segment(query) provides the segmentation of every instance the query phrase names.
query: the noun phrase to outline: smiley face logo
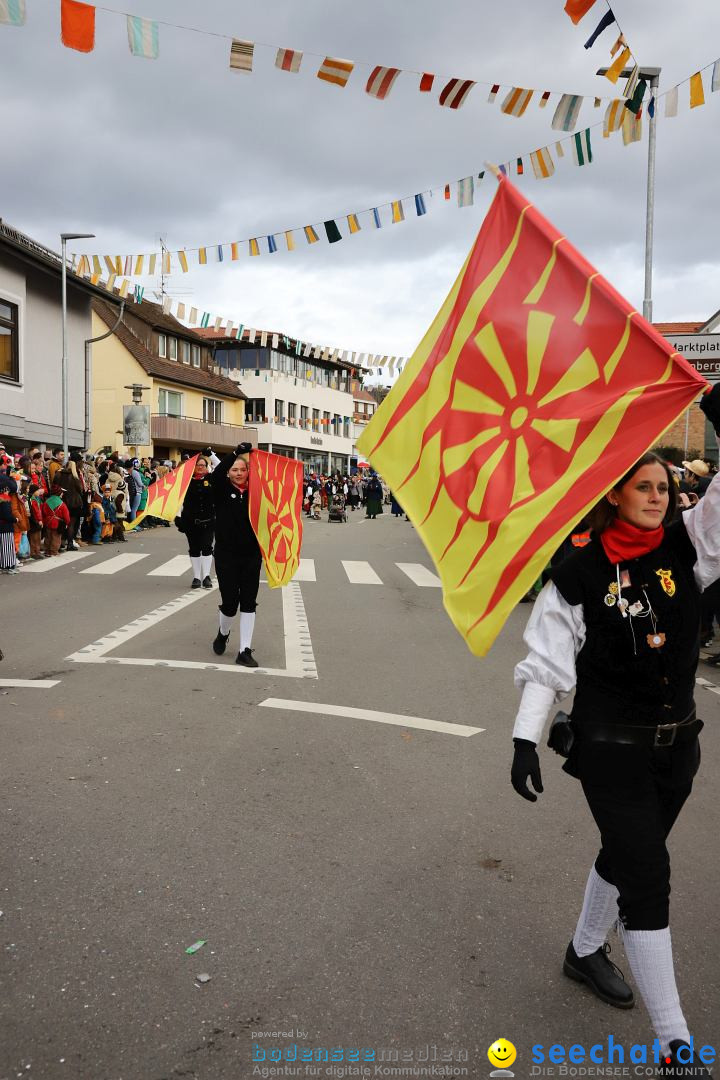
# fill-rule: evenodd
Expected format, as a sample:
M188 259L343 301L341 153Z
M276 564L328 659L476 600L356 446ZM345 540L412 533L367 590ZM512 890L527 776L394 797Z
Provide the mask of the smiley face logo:
M515 1046L505 1038L499 1038L488 1048L488 1059L493 1066L499 1068L509 1068L515 1061L517 1054Z

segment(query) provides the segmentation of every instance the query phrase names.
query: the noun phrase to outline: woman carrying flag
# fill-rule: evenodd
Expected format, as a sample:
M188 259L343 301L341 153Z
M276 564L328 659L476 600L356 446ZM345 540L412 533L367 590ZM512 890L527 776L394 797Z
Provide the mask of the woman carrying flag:
M634 995L607 955L606 935L618 916L626 955L672 1076L709 1076L693 1050L675 982L669 922L670 868L666 839L691 791L700 760L698 736L703 724L697 717L693 697L699 650L701 590L720 576L720 475L715 477L702 501L675 520L676 485L666 464L650 452L640 459L594 508L593 540L551 571L551 579L538 598L524 636L530 655L515 668L515 683L524 690L514 729L513 788L527 800L537 801L526 785L529 778L536 792L543 792L537 748L552 704L576 689L571 724L554 725L548 744L568 758L564 771L578 778L601 837L601 849L589 874L580 918L564 959L564 972L616 1008L632 1008ZM700 401L720 438L720 384Z
M174 520L178 530L184 533L188 541L189 555L193 572L192 588L213 588L210 574L213 552L214 514L214 501L209 472L209 459L205 456L199 455L195 463L193 474L187 489L179 517Z
M248 668L258 668L258 663L253 657L251 648L262 558L261 550L251 524L248 509L249 487L248 455L252 449L251 444L246 442L238 445L234 451L224 457L210 475L215 511L215 566L221 597L219 608L219 628L212 648L217 655L224 654L236 614L240 609L239 630L239 650L235 662Z

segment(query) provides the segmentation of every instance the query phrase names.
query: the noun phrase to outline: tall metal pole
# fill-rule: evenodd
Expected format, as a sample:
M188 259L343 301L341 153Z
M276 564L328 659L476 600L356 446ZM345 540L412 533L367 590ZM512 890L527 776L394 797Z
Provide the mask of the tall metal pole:
M68 364L67 351L67 292L66 269L66 235L61 234L61 269L62 291L62 350L61 373L61 393L62 427L63 462L68 463Z
M652 322L653 307L652 294L653 246L655 195L656 128L657 100L657 91L659 83L659 72L652 74L650 81L650 96L655 99L655 108L653 112L653 116L649 117L647 187L646 233L645 244L645 279L643 305L643 316L648 322Z

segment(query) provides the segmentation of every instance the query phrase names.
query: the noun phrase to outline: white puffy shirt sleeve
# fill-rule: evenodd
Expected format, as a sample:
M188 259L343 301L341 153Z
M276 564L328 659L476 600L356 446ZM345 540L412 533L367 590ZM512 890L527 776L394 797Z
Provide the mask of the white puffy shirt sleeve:
M697 561L694 567L694 575L699 588L704 589L720 577L720 473L717 473L709 485L705 494L693 508L683 512L682 519L689 537L697 553Z
M576 681L576 658L585 641L586 633L582 605L569 605L552 582L547 582L536 601L524 634L524 640L530 651L526 659L517 664L514 673L515 686L524 690L513 731L513 738L521 738L539 744L550 709L574 688Z

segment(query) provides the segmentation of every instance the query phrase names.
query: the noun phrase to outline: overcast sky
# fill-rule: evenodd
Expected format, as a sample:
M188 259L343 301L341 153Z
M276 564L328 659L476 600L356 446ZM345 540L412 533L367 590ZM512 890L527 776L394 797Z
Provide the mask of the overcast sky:
M229 71L229 41L161 26L159 60L136 59L129 54L124 17L97 9L96 50L87 56L61 46L59 0L27 0L28 22L22 29L0 27L0 217L56 250L60 231L94 232L98 239L77 250L126 254L156 250L161 235L170 249L238 240L325 220L478 173L486 161L503 162L555 141L550 124L555 103L541 111L534 99L523 118L508 117L486 103L488 88L479 84L458 112L438 106L437 94L419 94L416 75L402 75L385 103L364 93L370 68L358 64L345 90L317 80L317 58L306 55L299 75L276 70L274 48L256 47L253 75ZM593 72L608 59L613 27L587 52L582 45L607 8L600 0L577 28L563 12L563 0L446 1L333 0L125 0L118 10L246 39L344 58L526 87L611 97L612 87ZM252 326L278 329L314 342L360 351L409 355L441 305L473 241L497 184L486 176L471 209L434 197L422 219L406 204L406 222L363 231L332 246L296 237L297 249L289 254L279 240L277 253L172 276L169 290L176 298ZM679 117L658 122L654 297L654 320L706 319L720 307L720 257L717 196L720 165L720 92L712 95L706 78L707 105L689 112L687 88L681 90ZM619 134L607 141L594 131L594 164L574 168L569 151L549 180L535 181L529 164L517 184L638 309L642 308L647 140L625 148ZM720 5L717 1L615 0L612 7L639 62L662 67L661 92L720 56ZM603 119L590 100L584 103L579 128Z

